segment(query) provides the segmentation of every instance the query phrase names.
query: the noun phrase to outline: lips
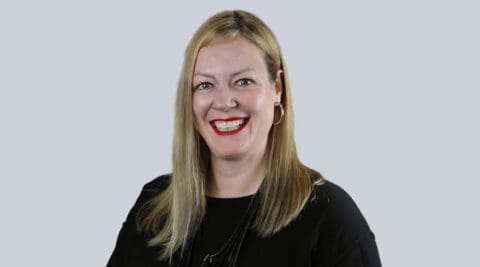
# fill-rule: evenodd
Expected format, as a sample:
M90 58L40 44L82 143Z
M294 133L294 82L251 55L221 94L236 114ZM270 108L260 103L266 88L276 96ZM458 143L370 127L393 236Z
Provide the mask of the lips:
M244 129L248 122L248 118L234 117L236 118L218 119L217 119L210 121L210 124L216 133L220 135L232 135L237 133Z

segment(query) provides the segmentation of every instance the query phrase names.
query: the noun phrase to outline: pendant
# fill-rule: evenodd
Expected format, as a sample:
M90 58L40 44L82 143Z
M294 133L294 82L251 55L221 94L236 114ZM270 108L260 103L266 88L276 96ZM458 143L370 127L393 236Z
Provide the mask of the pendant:
M204 266L212 264L214 259L215 255L212 255L208 254L204 257L202 266Z

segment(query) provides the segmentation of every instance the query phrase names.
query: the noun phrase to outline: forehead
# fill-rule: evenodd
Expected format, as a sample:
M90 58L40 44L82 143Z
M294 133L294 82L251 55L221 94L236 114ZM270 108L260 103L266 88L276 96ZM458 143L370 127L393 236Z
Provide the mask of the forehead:
M261 50L254 45L254 44L242 37L234 37L236 38L223 39L215 41L205 46L200 49L196 61L195 68L195 72L199 72L220 73L238 70L240 68L252 68L261 71L266 70Z

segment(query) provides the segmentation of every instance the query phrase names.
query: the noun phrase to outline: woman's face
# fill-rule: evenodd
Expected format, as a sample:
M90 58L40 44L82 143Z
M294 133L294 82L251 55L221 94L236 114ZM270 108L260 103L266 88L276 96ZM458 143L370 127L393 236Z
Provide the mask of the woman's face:
M274 114L274 102L280 102L282 87L279 73L275 82L270 79L261 51L253 44L241 37L231 39L222 39L200 49L196 62L193 77L193 107L196 128L210 149L212 158L225 159L235 159L253 156L262 156L265 152L269 131L272 125Z

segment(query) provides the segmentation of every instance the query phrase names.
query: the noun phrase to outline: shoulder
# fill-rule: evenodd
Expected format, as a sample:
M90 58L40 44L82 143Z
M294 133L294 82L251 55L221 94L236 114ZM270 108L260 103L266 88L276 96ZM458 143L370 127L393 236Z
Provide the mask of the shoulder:
M315 186L312 194L311 201L314 209L320 209L329 220L333 223L342 225L343 224L347 224L356 231L364 231L369 230L368 225L359 208L350 195L340 186L326 179L323 184Z
M148 259L145 255L150 255L146 252L151 253L151 258L155 258L155 248L147 247L146 242L149 237L137 230L136 218L139 211L148 201L159 195L167 189L170 183L170 174L158 176L144 185L135 203L128 213L127 217L122 226L118 235L116 244L113 252L108 262L107 266L127 266L124 264L129 264L128 266L134 262L139 266L143 266Z
M171 174L165 174L159 176L148 182L143 186L139 196L136 202L135 206L138 206L159 195L165 191L168 187L170 184L171 178Z
M378 251L376 247L374 235L367 222L356 203L348 193L340 186L330 181L326 180L323 184L315 186L310 202L307 204L309 211L316 219L317 228L316 245L319 251L327 252L332 263L337 263L359 257L359 261L369 260L377 261L378 257Z
M166 174L159 176L150 181L143 186L142 191L149 192L162 192L166 189L167 189L170 184L171 178L171 174Z
M171 178L171 174L166 174L157 177L150 181L145 184L142 188L139 195L136 200L127 217L127 221L133 223L137 214L142 207L148 202L156 197L160 195L167 189L170 184Z
M148 182L143 186L136 200L133 205L130 209L128 213L125 221L124 226L127 230L133 232L131 233L137 232L137 227L138 217L142 213L144 209L149 209L149 203L162 194L168 187L170 183L170 179L171 175L168 174L159 176Z

